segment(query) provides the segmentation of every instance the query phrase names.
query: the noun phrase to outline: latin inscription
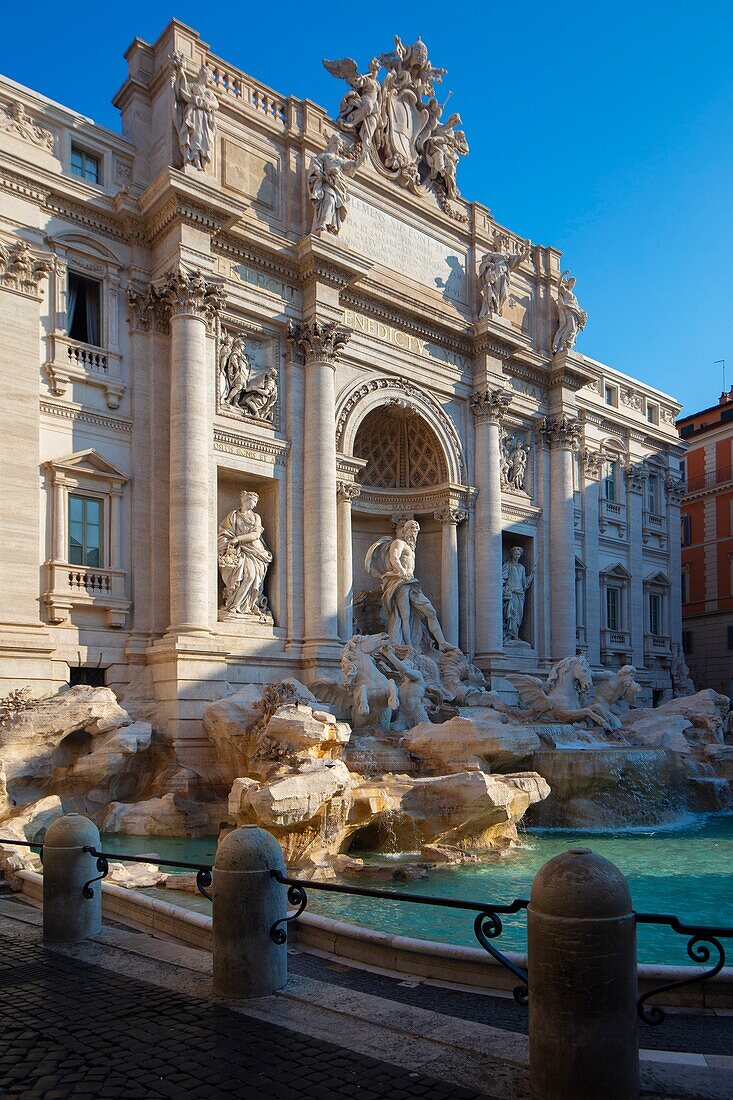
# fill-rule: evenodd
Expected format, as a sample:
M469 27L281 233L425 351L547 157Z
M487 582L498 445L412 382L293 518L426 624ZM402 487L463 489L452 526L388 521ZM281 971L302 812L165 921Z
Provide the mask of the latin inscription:
M386 267L437 289L445 298L466 303L466 252L458 252L426 233L365 202L356 196L352 196L347 217L340 233L345 242L354 250Z
M288 301L293 301L295 297L295 289L276 278L255 270L244 264L234 262L231 266L231 273L232 277L275 295Z
M470 365L469 359L451 350L384 323L374 318L368 317L350 310L344 310L344 325L359 333L367 335L416 355L440 361L463 371L468 370Z

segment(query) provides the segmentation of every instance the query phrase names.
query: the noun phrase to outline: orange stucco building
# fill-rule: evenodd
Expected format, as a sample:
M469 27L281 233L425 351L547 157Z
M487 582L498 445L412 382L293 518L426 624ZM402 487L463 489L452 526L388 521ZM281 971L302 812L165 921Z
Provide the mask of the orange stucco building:
M717 404L676 421L679 433L689 446L685 459L686 490L681 510L683 646L693 679L699 688L710 687L729 695L733 694L733 386L730 391L722 394Z

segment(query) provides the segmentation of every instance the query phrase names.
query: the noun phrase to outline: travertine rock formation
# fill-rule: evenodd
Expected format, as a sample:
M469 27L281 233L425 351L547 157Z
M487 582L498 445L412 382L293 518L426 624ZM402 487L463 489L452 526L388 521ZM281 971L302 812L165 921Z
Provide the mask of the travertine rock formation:
M477 727L468 719L459 719L457 742L462 734L469 747L462 754L451 752L450 737L442 755L437 748L431 758L429 730L444 730L446 726L427 726L424 736L430 762L421 778L408 754L391 743L387 734L352 735L348 724L337 722L332 715L298 702L279 707L256 737L239 735L239 744L247 744L250 775L235 779L229 798L230 820L238 825L256 823L276 835L290 865L311 870L327 865L353 841L366 848L381 851L418 850L429 844L461 852L485 853L509 846L517 837L516 826L530 804L547 796L550 788L538 775L491 775L479 769L478 744L484 758L491 754L505 764L525 757L540 745L537 737L517 737L512 750L509 737L492 739L493 723L503 724L498 713L486 719L486 708L478 708ZM371 779L349 769L342 758L348 748L350 761L405 759L410 767L401 773L372 769ZM223 731L222 709L217 707L216 734L220 739ZM227 738L231 744L237 736L230 727Z
M485 769L492 772L529 767L534 753L541 748L540 738L528 726L507 722L504 716L489 708L462 708L459 715L442 724L422 723L403 734L400 744L418 761L421 773L440 775L460 769Z

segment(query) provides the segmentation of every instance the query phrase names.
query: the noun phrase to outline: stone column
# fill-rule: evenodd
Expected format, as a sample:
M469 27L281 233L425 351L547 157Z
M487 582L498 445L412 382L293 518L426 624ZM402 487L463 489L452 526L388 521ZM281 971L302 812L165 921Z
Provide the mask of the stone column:
M66 497L63 479L58 472L53 472L53 495L52 504L53 526L53 538L51 552L52 561L65 563L68 559L68 550L66 528Z
M338 611L339 607L337 539L337 495L335 417L335 365L351 333L334 322L314 321L291 326L289 337L305 361L303 485L303 534L305 573L304 596L304 643L312 657L318 656L318 647L339 645Z
M629 601L629 619L627 627L630 632L632 662L638 669L644 666L644 643L646 628L643 567L643 499L646 483L646 468L642 462L628 465L625 470L627 505L627 528L629 540L629 566L631 575Z
M350 640L353 635L353 567L352 536L352 501L360 495L361 487L354 482L339 482L338 487L338 581L339 613L338 617L339 635L343 642Z
M211 558L209 528L210 482L209 478L211 384L207 364L207 326L216 316L224 301L224 290L198 272L179 271L168 274L162 288L164 298L170 310L171 348L170 384L170 620L169 633L208 632L210 627L209 577L216 564Z
M511 393L498 389L484 389L474 394L471 402L476 420L475 443L475 474L478 491L475 508L475 595L476 657L480 659L501 654L503 646L502 607L502 540L501 489L499 439L500 424L511 404Z
M681 479L668 475L666 482L669 559L670 577L671 582L669 616L669 630L671 642L681 644L682 636L681 570L680 507L684 484Z
M599 479L601 474L603 459L602 453L586 447L581 452L581 466L584 478L583 499L585 530L585 558L586 574L585 597L585 624L588 661L593 665L600 664L601 611L599 577L599 528L598 524L599 504Z
M110 494L110 539L109 562L110 569L118 571L121 567L121 507L122 487L116 484L111 487Z
M573 485L573 451L578 445L580 426L577 417L563 414L546 419L543 429L545 440L551 449L550 462L550 574L551 653L553 661L576 654L575 576L574 494Z
M467 516L466 511L459 508L447 507L434 513L435 519L442 524L441 557L441 623L444 635L450 644L458 647L460 634L458 550L457 527Z

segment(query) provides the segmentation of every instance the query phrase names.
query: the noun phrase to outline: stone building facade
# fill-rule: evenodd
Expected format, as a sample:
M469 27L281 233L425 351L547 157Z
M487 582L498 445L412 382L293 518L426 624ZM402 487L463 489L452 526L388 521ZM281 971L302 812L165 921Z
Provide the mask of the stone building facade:
M682 587L683 647L692 677L698 688L711 688L727 695L733 695L733 389L722 393L717 404L679 419L677 424L681 437L689 447L685 459L685 494L682 500Z
M8 79L0 81L0 360L3 425L0 485L0 674L6 689L29 684L39 693L96 673L117 690L148 679L183 762L197 759L202 706L235 685L334 670L343 640L374 622L376 581L364 570L365 551L409 515L420 521L416 571L451 643L460 645L502 690L511 670L543 675L554 660L581 650L595 667L634 663L648 698L669 692L671 647L680 630L679 456L674 399L575 351L575 336L586 320L556 248L525 242L456 190L456 166L468 148L457 116L441 121L433 86L441 79L420 42L387 56L381 76L342 61L328 66L348 83L337 119L311 101L283 97L211 53L197 33L174 20L153 46L136 39L126 52L130 76L116 95L122 137ZM243 490L258 494L244 528L261 541L265 575L246 614L224 579L223 519L235 514ZM418 110L405 109L404 88L417 88ZM507 599L507 576L519 577L521 593Z

